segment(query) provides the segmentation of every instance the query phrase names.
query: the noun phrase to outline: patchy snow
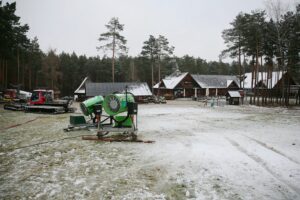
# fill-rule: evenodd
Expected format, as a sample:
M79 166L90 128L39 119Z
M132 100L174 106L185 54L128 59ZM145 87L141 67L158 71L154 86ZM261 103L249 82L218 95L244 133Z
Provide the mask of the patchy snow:
M244 106L204 107L199 102L181 101L170 101L164 105L151 104L139 105L139 138L149 140L155 140L155 144L125 143L102 143L81 140L80 135L92 133L86 131L70 132L65 133L61 130L67 126L69 119L69 114L56 115L44 115L6 111L0 108L0 186L0 199L133 199L300 199L300 110L280 108L267 108L252 106ZM11 125L27 121L38 116L38 120L9 129L4 128ZM34 146L29 145L47 141L52 142ZM67 137L73 138L60 140Z

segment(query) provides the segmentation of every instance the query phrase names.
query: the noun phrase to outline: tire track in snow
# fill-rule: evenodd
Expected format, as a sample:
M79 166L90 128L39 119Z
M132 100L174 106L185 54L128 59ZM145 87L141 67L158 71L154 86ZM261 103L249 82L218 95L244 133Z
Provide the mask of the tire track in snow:
M300 198L300 189L290 184L283 179L279 176L273 171L271 169L263 159L257 156L250 153L244 148L241 146L236 142L226 137L225 137L231 144L232 145L239 151L247 156L258 164L262 167L276 179L280 182L285 185L296 194L297 199Z
M245 135L242 135L245 137L251 140L252 141L253 141L265 148L274 152L286 158L292 162L296 163L296 164L300 165L300 162L299 162L296 160L290 157L283 153L271 146L267 145L267 144L256 139Z

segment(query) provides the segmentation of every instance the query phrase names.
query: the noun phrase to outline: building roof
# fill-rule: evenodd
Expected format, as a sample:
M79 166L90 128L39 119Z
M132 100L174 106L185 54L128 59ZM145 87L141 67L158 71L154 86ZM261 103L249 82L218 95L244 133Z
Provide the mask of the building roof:
M117 92L125 92L126 86L128 86L128 92L132 93L135 96L149 96L153 95L147 83L143 82L139 83L135 82L117 82L113 83L109 82L104 82L106 83L86 83L85 86L86 91L86 96L90 97L93 96L101 95L105 96L112 93Z
M272 72L272 77L268 78L267 77L267 72L260 72L258 73L258 77L257 81L258 83L261 82L268 88L273 88L278 82L282 77L283 74L282 71L277 71L279 72ZM244 83L244 88L247 89L251 89L251 87L252 73L245 73L245 78L243 83L242 84ZM267 79L269 79L268 83L268 87L267 84Z
M90 81L88 77L85 77L81 84L80 85L75 91L74 94L85 94L85 83L91 82Z
M232 97L236 97L240 98L241 96L239 92L240 91L228 91L229 96Z
M233 82L235 82L239 87L239 82L237 76L223 75L202 75L192 74L192 76L201 88L226 88Z
M175 72L168 76L167 76L161 81L152 87L155 88L159 88L160 84L162 83L164 84L166 89L174 89L180 82L188 73L188 72L181 73L180 71L175 71Z

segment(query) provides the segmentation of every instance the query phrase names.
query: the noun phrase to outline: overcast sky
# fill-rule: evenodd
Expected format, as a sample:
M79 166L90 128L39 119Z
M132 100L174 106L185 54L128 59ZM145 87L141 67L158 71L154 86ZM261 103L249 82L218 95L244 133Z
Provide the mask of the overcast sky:
M96 50L96 46L99 45L98 39L100 34L106 31L105 24L113 17L118 17L120 22L125 25L123 34L127 40L127 45L129 48L129 55L135 56L139 54L144 41L148 39L150 34L155 36L162 35L168 38L171 45L175 47L175 56L189 55L202 58L208 60L218 60L218 56L225 47L221 34L222 30L230 27L229 24L239 12L249 12L252 10L265 8L264 0L17 0L17 13L21 18L22 23L27 23L30 28L28 35L31 38L38 36L40 46L43 51L47 51L51 48L56 49L58 53L63 51L71 53L74 51L79 55L84 54L88 56L104 55ZM290 2L292 6L296 0L284 0Z

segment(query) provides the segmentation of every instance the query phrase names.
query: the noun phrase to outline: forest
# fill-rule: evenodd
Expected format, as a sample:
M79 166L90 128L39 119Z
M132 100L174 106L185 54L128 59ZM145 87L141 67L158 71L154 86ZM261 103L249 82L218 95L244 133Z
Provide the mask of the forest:
M0 2L0 90L18 85L23 89L30 91L37 88L49 88L60 91L61 95L71 95L85 77L89 76L92 81L99 82L119 82L132 81L147 82L150 86L156 83L162 78L172 72L175 59L181 71L196 74L237 75L242 79L245 72L257 73L261 71L269 72L279 70L286 71L299 81L300 73L300 3L296 6L295 11L287 11L282 14L276 14L277 7L268 8L275 13L271 18L265 10L259 10L248 13L238 13L235 19L231 22L230 27L221 33L227 48L221 51L219 61L208 61L200 57L195 57L187 55L180 57L174 55L174 47L169 44L168 39L161 35L157 36L150 35L145 40L140 54L136 56L127 56L126 38L120 35L126 25L121 24L118 18L113 18L105 25L107 32L100 34L99 43L95 43L95 48L112 53L112 56L103 56L89 57L85 55L77 55L76 52L70 53L57 53L54 48L45 53L40 49L38 38L28 38L27 33L30 27L26 24L20 24L20 17L16 15L16 3L5 3ZM232 58L233 62L229 63L221 62L226 57Z

